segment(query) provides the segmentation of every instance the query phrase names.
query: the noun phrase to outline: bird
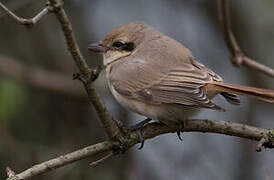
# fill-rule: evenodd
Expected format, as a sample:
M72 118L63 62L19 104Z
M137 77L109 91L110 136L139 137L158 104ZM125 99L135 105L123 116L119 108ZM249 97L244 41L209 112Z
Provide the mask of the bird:
M166 125L180 125L187 119L196 114L202 109L208 109L220 111L226 110L215 103L211 100L217 95L223 96L226 101L234 105L240 105L240 101L237 95L249 96L270 103L274 103L274 90L270 90L233 84L224 83L222 77L196 60L191 51L182 44L168 36L158 31L149 25L141 22L132 22L113 28L99 43L93 43L88 45L88 50L94 52L102 54L104 66L106 67L106 77L109 88L116 100L124 107L134 112L147 117L145 123L152 119L160 122Z

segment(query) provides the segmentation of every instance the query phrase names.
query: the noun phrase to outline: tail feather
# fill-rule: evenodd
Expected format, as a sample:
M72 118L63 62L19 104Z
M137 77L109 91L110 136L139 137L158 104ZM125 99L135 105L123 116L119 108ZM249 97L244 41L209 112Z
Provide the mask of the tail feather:
M205 86L205 90L208 92L212 91L216 91L222 94L229 102L232 101L235 103L235 98L233 94L234 94L253 97L260 100L271 103L274 103L274 90L270 90L258 88L243 86L238 85L228 84L221 82L212 82L214 83L209 83Z

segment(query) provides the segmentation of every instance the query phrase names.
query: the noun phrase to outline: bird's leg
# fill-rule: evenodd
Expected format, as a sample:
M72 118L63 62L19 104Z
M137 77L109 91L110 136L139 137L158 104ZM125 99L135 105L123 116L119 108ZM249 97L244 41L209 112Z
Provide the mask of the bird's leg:
M147 124L153 119L149 118L146 118L146 119L130 127L129 128L130 131L132 131L136 130L138 134L141 145L140 146L138 149L142 149L144 145L145 140L142 134L141 129L143 127L145 127L143 126Z
M142 134L142 132L140 128L139 130L137 130L138 135L141 145L137 148L140 150L143 148L145 140Z
M181 132L182 131L177 131L176 134L177 132L177 136L180 141L182 141Z
M185 132L184 131L185 124L183 123L186 121L181 121L177 124L179 125L179 130L176 132L179 139L180 140L182 141L183 140L181 136L181 133Z
M152 120L151 118L146 118L146 119L134 125L129 127L129 131L130 130L132 131L137 130L141 128Z

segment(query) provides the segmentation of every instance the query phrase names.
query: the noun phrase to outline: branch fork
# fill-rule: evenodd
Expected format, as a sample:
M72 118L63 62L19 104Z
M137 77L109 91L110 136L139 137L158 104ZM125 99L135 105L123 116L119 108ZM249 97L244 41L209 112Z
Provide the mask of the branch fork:
M40 12L35 16L32 18L28 19L20 17L15 14L7 8L4 4L0 2L0 10L1 8L4 12L18 23L22 25L24 25L28 27L31 27L39 21L40 19L51 11L52 11L52 10L51 6L47 6Z
M239 51L234 54L236 55L231 55L230 57L232 64L238 67L240 67L243 63L243 59L245 56L242 51Z
M230 53L230 59L232 64L238 67L243 66L243 65L256 70L265 74L271 77L274 77L274 69L259 63L245 55L239 46L233 33L231 26L231 22L229 10L229 5L228 0L218 0L218 6L219 20L223 30L224 39L226 43Z
M89 76L87 78L83 77L80 73L74 73L73 76L73 80L77 80L76 79L80 80L83 84L88 85L95 81L99 76L102 70L102 66L100 65L98 66L96 66L98 67L92 70L89 69L89 74L88 72Z

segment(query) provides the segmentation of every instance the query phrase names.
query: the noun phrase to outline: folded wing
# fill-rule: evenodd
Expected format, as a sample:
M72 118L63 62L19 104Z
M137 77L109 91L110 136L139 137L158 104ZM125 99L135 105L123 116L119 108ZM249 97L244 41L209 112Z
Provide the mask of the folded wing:
M143 61L139 59L139 60L124 62L118 65L115 69L119 71L119 73L112 72L111 80L114 88L117 92L124 96L148 103L155 104L167 103L168 104L177 104L187 106L194 106L222 110L224 110L212 102L207 95L202 87L209 82L216 81L223 81L220 77L212 71L193 59L188 62L178 62L173 65L166 63L164 67L162 64L150 65L148 61Z

